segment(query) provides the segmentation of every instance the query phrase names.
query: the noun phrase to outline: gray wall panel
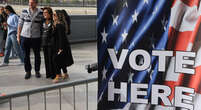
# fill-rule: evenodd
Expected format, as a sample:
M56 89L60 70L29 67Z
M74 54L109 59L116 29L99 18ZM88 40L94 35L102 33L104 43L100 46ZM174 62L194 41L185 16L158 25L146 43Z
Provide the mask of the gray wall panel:
M77 42L88 41L95 40L97 39L96 30L96 15L72 15L71 18L71 34L69 37L68 35L70 42Z

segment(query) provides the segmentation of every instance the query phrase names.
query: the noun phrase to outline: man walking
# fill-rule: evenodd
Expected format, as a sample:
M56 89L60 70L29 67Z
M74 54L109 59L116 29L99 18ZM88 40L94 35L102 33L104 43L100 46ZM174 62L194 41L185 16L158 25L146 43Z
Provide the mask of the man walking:
M24 61L24 66L26 74L25 75L25 79L29 79L31 76L31 70L32 68L30 60L30 49L32 48L34 53L35 61L35 76L38 78L42 77L41 76L40 72L41 58L40 53L41 31L42 27L43 13L41 9L37 8L38 0L29 0L29 8L27 9L23 9L19 19L18 29L17 38L18 42L21 43L22 49L24 53L25 56Z

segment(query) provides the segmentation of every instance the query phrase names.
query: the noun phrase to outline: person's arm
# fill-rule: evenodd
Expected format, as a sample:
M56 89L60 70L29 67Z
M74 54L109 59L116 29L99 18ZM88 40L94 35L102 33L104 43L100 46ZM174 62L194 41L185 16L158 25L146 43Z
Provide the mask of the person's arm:
M62 46L64 46L63 42L64 44L63 38L65 35L65 28L61 25L63 24L58 24L57 23L56 28L58 32L58 39L59 43L57 44L59 44L59 48L58 53L59 54L62 52L64 47Z
M20 37L22 36L20 36L24 22L24 16L23 11L27 11L25 10L23 10L18 21L18 25L17 34L17 40L20 45Z
M18 16L14 16L11 20L13 21L9 22L8 22L7 26L9 27L16 28L18 27Z
M17 37L18 44L19 43L20 45L20 37L22 36L20 36L22 28L19 24L18 26Z

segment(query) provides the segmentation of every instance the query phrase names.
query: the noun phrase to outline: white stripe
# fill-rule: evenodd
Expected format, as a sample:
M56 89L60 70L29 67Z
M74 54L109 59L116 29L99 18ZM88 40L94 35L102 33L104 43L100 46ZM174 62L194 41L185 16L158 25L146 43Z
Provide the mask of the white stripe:
M191 51L193 46L193 43L189 43L187 48L186 51Z
M199 8L199 11L197 7L197 6L190 7L182 2L180 1L182 0L177 0L175 4L172 8L171 11L170 26L175 28L177 30L181 32L188 31L193 31L196 25L198 18L201 14L200 11L201 13L201 8Z
M194 110L201 110L201 94L196 94L194 104Z
M199 48L199 51L198 49L195 61L195 67L201 66L201 48Z
M179 73L176 73L174 72L175 68L175 57L172 57L169 64L167 71L166 77L165 81L178 81Z

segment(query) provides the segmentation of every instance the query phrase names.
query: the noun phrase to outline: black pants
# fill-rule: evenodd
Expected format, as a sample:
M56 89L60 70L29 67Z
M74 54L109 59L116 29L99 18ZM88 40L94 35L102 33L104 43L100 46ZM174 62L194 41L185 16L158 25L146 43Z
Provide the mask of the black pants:
M57 75L61 75L61 71L62 69L63 73L67 73L67 67L60 67L56 66L56 73Z
M32 66L31 67L30 56L30 49L32 48L34 53L35 61L35 71L38 72L40 71L41 59L40 52L41 38L29 38L21 37L21 46L25 57L24 60L24 64L25 72L31 72Z
M55 75L55 68L53 60L53 47L51 46L43 46L44 57L45 63L46 76L47 78L50 77L54 77Z

